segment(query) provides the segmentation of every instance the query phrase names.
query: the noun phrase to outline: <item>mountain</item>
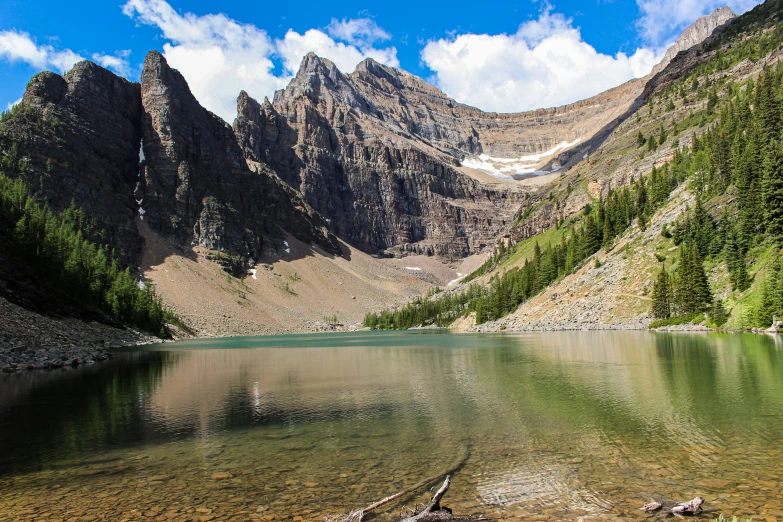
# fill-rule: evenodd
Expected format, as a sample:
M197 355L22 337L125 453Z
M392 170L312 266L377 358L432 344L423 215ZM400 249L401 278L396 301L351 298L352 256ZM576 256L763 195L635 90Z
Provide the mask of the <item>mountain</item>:
M288 87L276 93L273 101L260 103L241 93L234 129L250 162L269 165L281 178L298 191L311 206L330 219L335 234L366 250L428 253L450 258L477 253L509 226L528 188L521 184L503 184L491 176L493 161L512 167L524 164L530 172L542 167L567 145L584 144L626 112L644 87L638 80L590 99L563 107L513 114L486 113L455 101L414 75L366 59L351 74L343 74L331 62L311 54L305 57L297 74Z
M586 158L532 195L506 236L499 240L491 258L468 278L427 299L368 316L367 324L376 327L440 324L471 331L510 331L580 329L646 329L656 318L663 327L703 330L724 325L731 329L768 328L774 315L783 316L779 294L781 275L780 239L783 235L777 210L783 205L783 172L780 147L780 96L783 91L782 2L771 0L720 26L698 45L675 54L670 64L647 80L637 111L614 128ZM706 298L694 307L688 295L696 289ZM656 302L665 312L652 308Z
M31 79L21 104L2 117L0 135L4 175L19 179L56 213L75 205L94 219L93 240L112 249L122 265L131 267L134 276L156 285L169 305L191 317L199 332L280 331L311 328L334 309L331 295L352 322L365 310L416 296L434 285L444 286L476 267L476 256L487 255L502 237L509 244L546 232L614 186L625 184L649 167L651 158L635 159L623 152L626 142L612 137L633 134L640 128L638 108L666 84L689 73L705 59L695 52L674 53L670 64L646 78L634 80L586 100L560 107L519 113L490 113L459 103L419 78L368 59L347 75L328 60L308 53L291 84L261 102L239 92L236 118L232 126L199 105L182 76L155 50L146 56L140 84L129 82L90 62L81 62L65 75L44 72ZM701 40L733 15L724 8L694 23L678 42L678 50ZM315 297L305 306L285 305L303 285ZM226 284L210 267L215 261L230 275ZM189 283L190 293L178 290L193 275L206 284ZM391 256L410 256L408 261L395 261ZM5 292L4 298L19 301L18 297ZM375 297L362 301L361 291ZM447 267L430 257L451 262Z
M686 51L699 44L709 37L718 27L722 26L736 17L735 13L727 5L714 10L711 14L700 17L683 31L675 43L668 47L663 59L659 64L654 67L652 74L654 75L662 70L681 52Z

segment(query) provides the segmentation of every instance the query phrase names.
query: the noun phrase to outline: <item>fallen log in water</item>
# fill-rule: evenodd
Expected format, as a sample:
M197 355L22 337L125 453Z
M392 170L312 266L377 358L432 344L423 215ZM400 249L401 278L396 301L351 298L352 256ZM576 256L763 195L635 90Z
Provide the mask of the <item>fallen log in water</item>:
M380 507L430 484L446 475L444 483L432 498L429 504L420 511L409 516L400 518L399 522L466 522L488 520L484 518L474 517L464 517L454 516L448 508L442 509L440 505L441 500L450 487L452 474L460 470L470 457L472 448L468 447L462 460L454 466L438 474L427 478L410 487L393 494L366 507L355 510L347 514L327 517L325 522L362 522L367 514Z

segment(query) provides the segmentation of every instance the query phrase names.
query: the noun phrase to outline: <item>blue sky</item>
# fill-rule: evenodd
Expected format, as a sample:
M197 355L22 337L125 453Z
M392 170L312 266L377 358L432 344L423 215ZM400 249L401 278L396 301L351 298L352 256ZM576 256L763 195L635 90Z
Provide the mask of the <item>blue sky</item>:
M433 82L458 100L487 110L514 111L562 104L581 99L648 72L671 41L695 18L727 3L738 13L753 7L758 0L599 0L590 2L567 1L475 2L453 1L448 3L419 1L373 2L359 1L323 2L256 2L225 0L218 2L166 0L113 0L66 2L49 0L3 0L0 4L0 109L19 99L30 76L44 68L63 73L80 57L94 60L133 80L138 80L144 56L149 49L162 50L171 64L181 70L201 103L226 119L233 119L234 101L241 88L260 99L287 83L307 50L331 59L347 73L365 56L402 68Z

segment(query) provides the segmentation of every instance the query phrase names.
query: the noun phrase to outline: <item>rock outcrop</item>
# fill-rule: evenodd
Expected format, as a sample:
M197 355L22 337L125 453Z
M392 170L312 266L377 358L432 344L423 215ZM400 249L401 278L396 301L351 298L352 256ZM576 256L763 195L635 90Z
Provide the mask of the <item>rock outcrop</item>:
M260 258L264 249L280 249L284 230L307 243L315 243L331 254L339 253L338 243L327 231L327 223L264 164L251 172L230 126L198 104L180 73L169 68L161 54L151 51L146 60L141 85L126 81L94 63L82 61L64 76L49 72L37 74L30 82L20 106L6 117L0 126L0 144L7 174L22 176L29 187L58 212L74 204L94 218L102 239L115 249L126 264L136 267L141 256L143 241L137 230L136 217L144 218L155 231L184 247L196 244L226 253L240 268L247 261Z
M190 91L186 82L179 72L170 68L161 54L154 51L147 55L141 83L141 99L143 108L140 189L137 193L143 214L152 229L179 244L187 242L249 260L257 260L267 247L273 249L281 247L283 230L308 243L315 243L332 253L339 253L337 242L325 229L326 223L305 204L296 192L284 184L264 165L257 164L252 172L248 166L231 127L220 118L201 107Z
M451 155L423 138L412 135L406 126L421 128L400 115L388 112L405 106L398 102L382 105L377 98L380 94L354 78L344 75L329 61L309 53L305 58L296 77L286 89L276 94L274 105L265 100L261 105L243 93L239 97L237 119L233 127L251 165L266 164L292 187L300 192L307 203L329 219L334 233L361 248L371 251L390 249L440 255L444 257L460 257L479 250L507 226L517 210L519 194L488 188L458 171L458 161ZM463 146L469 146L470 140L453 139ZM369 89L376 97L367 96L361 89Z
M663 59L659 64L655 66L651 74L654 75L661 71L681 52L686 51L699 44L712 35L717 28L725 24L736 17L735 13L727 5L716 9L710 14L699 18L685 29L680 36L677 41L668 48Z
M478 182L490 177L465 160L485 155L503 160L539 155L532 163L541 168L555 160L564 163L589 151L635 108L646 84L637 79L587 100L561 107L511 114L488 113L455 101L433 86L404 71L366 59L350 74L344 74L331 62L310 53L303 60L296 77L270 101L260 103L241 92L234 129L250 165L266 164L301 195L310 205L330 220L334 233L363 249L419 252L455 257L477 252L509 226L529 189L520 186L500 188Z
M10 165L5 169L14 171L57 212L74 204L88 212L103 232L105 239L115 247L129 264L140 257L141 244L133 220L136 205L133 196L133 184L137 175L142 112L139 85L126 81L94 63L83 61L62 77L49 71L37 74L29 83L20 106L0 126L0 148Z

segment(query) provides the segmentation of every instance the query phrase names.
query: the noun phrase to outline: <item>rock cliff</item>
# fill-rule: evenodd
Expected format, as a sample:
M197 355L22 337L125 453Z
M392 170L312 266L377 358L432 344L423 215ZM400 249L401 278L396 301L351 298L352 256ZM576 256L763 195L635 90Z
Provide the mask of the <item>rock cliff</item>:
M355 78L344 75L329 61L310 54L305 57L296 77L286 89L277 93L273 105L266 100L260 104L243 93L239 97L237 119L233 127L251 165L266 164L292 187L299 191L310 205L329 219L334 233L361 248L372 251L394 248L405 251L434 254L446 257L460 257L481 249L509 224L518 207L519 194L486 187L460 172L457 159L425 138L412 134L405 125L420 128L389 110L406 108L400 102L383 105L376 98L365 95ZM451 139L462 146L470 147L470 140L455 132Z
M0 148L8 161L6 170L13 170L54 209L60 211L74 203L88 212L96 220L106 239L117 248L128 262L139 258L141 245L133 220L136 205L133 196L133 184L137 175L142 111L139 85L131 83L90 62L77 63L64 77L48 72L39 73L29 81L22 103L0 126Z
M20 106L0 123L0 142L7 174L22 176L30 188L59 212L73 203L94 218L104 240L117 250L127 265L137 266L144 243L137 230L136 217L147 220L152 229L184 248L196 244L226 253L240 269L246 261L258 259L265 249L282 249L283 230L332 254L339 253L337 242L327 231L325 221L307 205L295 191L282 182L263 164L251 172L230 126L198 104L180 73L169 68L161 54L152 51L146 58L141 85L129 82L89 61L80 62L64 76L48 72L37 74L30 82Z
M735 13L727 5L716 9L710 14L699 18L685 29L680 36L677 41L668 48L663 59L659 64L655 66L651 74L654 75L661 71L681 52L686 51L699 44L712 35L715 29L725 24L736 17Z
M587 141L628 111L645 86L637 80L596 97L564 107L513 114L486 113L448 98L444 93L411 74L366 59L351 74L343 74L334 64L311 53L305 57L295 78L285 89L277 92L272 103L265 99L262 104L241 92L234 129L250 165L266 164L301 195L311 206L330 219L334 233L364 249L409 251L455 257L477 252L509 226L524 197L524 189L498 189L478 182L475 169L463 166L465 159L482 154L511 158L533 155L542 156L533 164L544 165L553 155L550 150Z
M161 54L154 51L147 54L141 84L141 99L143 107L141 169L138 196L140 210L154 231L181 244L188 242L250 260L257 260L267 248L281 250L283 229L306 243L316 243L331 253L340 252L335 239L325 231L325 224L319 216L311 211L294 190L279 181L263 164L250 171L231 127L221 119L200 106L179 72L170 68Z

